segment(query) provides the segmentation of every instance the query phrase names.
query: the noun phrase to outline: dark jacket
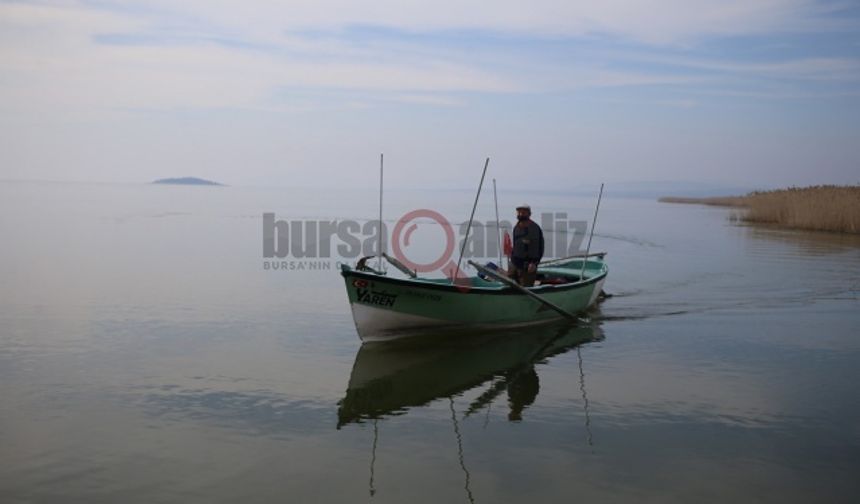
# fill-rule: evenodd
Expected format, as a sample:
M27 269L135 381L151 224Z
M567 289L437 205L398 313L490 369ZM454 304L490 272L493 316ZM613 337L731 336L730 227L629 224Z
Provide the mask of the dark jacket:
M512 261L519 267L524 263L536 263L540 261L544 253L544 239L540 226L531 220L528 220L525 226L518 224L513 227L513 249L511 257Z

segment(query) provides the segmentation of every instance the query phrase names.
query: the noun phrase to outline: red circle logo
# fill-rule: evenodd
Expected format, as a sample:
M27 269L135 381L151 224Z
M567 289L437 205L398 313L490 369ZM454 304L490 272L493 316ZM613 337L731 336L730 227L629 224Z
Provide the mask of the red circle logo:
M447 219L438 212L427 209L418 209L407 213L398 220L392 233L392 248L395 258L414 271L424 273L440 270L447 278L453 278L453 283L456 288L464 292L471 290L471 281L464 271L457 268L457 264L453 262L452 257L455 247L456 240L453 227ZM407 229L407 224L414 220L423 217L428 218L440 225L445 233L445 246L444 251L440 257L434 261L427 263L417 263L412 261L404 254L403 246L409 246L410 235L417 229L417 224L413 223Z
M395 257L409 268L422 273L456 268L451 259L455 244L455 236L453 228L446 218L436 211L425 209L418 209L407 213L397 221L392 234L392 249ZM445 250L437 260L427 263L416 263L407 258L403 250L403 245L408 246L411 234L418 226L414 223L407 229L407 224L418 218L429 218L441 226L445 234Z

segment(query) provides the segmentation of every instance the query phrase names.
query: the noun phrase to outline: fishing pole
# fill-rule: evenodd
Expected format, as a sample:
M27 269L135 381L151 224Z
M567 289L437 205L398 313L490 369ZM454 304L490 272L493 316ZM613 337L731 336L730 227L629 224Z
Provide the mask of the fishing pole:
M384 253L382 248L383 238L383 152L380 156L379 201L379 232L378 236L377 265L377 270L382 271L382 261Z
M595 211L592 225L586 250L585 255L582 262L582 267L580 275L580 281L584 281L584 273L588 259L590 248L595 227L603 190L605 184L601 183L599 194Z
M466 234L462 244L456 270L452 276L452 284L456 279L460 270L460 266L468 239L472 223L481 191L490 158L486 158L486 159L473 207L467 227Z
M501 269L503 267L502 260L502 243L500 225L498 206L497 193L496 184L496 180L494 177L493 181L494 199L496 220L497 234L497 238L499 250L499 263L498 267Z

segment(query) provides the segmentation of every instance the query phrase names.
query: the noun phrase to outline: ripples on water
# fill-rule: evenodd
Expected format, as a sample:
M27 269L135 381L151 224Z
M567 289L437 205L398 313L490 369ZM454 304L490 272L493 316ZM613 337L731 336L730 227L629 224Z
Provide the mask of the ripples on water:
M860 468L860 401L858 395L860 244L857 238L732 225L721 209L666 205L640 200L606 199L592 248L608 251L610 298L577 327L549 326L514 332L444 336L402 344L359 346L340 279L334 271L276 272L261 270L261 214L373 217L376 204L344 193L336 209L310 193L267 190L0 183L0 225L10 247L0 249L0 394L0 502L233 502L237 501L398 502L628 501L690 502L697 501L852 502L860 492L855 476ZM422 206L463 214L462 194L411 194L391 197L391 215ZM546 196L545 210L590 216L591 200Z

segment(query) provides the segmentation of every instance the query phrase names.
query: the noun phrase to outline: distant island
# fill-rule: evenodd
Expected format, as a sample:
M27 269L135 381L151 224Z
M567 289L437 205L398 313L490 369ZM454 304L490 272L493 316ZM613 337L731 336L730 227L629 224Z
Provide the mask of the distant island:
M216 182L195 177L181 177L179 178L171 178L159 179L152 182L154 184L188 185L220 186L224 185Z
M740 213L731 218L747 222L774 224L786 228L827 231L856 234L860 232L860 186L841 186L825 185L799 188L795 187L769 191L755 191L743 196L709 197L703 198L675 197L661 197L658 201L665 203L698 204L738 208Z

